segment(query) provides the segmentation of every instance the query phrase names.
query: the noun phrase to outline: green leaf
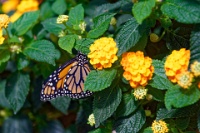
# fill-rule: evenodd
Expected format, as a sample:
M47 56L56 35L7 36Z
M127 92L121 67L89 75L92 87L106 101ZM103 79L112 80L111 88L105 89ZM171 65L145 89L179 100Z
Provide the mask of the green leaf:
M116 111L116 116L118 117L122 117L130 115L130 114L136 110L138 106L138 102L136 101L135 100L135 99L132 94L124 94L122 98L122 100Z
M116 132L125 133L138 133L140 129L141 129L144 124L146 120L146 118L144 110L140 110L139 108L139 110L129 117L117 120L114 124L114 130L115 128Z
M15 72L17 73L13 73L11 77L8 79L6 88L5 93L8 100L15 114L21 109L24 104L29 91L30 78L28 74L21 73L19 72Z
M60 38L58 42L58 44L60 47L61 48L66 51L70 53L71 55L72 53L72 49L74 46L75 42L78 37L75 35L67 35L65 36Z
M91 51L89 49L90 45L95 41L92 39L88 38L84 38L80 40L77 40L75 47L76 50L80 51L85 54L87 54Z
M184 118L180 118L176 119L176 124L177 128L184 130L188 127L190 120L190 118L188 117Z
M151 127L147 127L149 128L145 128L143 132L144 133L153 133L153 131Z
M0 63L0 73L4 71L6 69L7 63L8 62L3 62L5 63Z
M71 99L69 97L65 96L66 97L59 97L55 99L53 99L50 101L53 106L60 111L65 114L67 114L67 110L70 104Z
M44 126L39 129L39 133L65 133L64 127L62 125L59 121L53 120L55 121L51 121L44 124L46 125Z
M159 60L153 60L152 65L153 63L154 69L154 75L152 79L149 84L151 86L158 89L162 90L166 90L170 88L173 88L174 86L167 77L165 73L164 66L164 62Z
M156 1L154 0L140 0L139 2L135 3L132 9L132 11L134 15L135 18L139 24L141 24L143 20L150 16L150 15L152 11L152 10L155 6Z
M27 59L23 54L19 54L17 62L17 66L18 70L21 70L29 65L29 61Z
M102 35L103 35L104 32L108 29L111 19L115 14L114 13L110 14L111 13L107 13L102 15L101 15L95 18L94 19L94 26L92 30L90 30L87 36L89 38L97 38Z
M118 49L118 56L119 56L123 53L127 51L132 47L136 45L136 44L139 40L144 34L146 30L145 31L146 27L146 24L144 23L140 25L137 22L133 17L132 19L128 20L122 27L118 33L115 40L117 41Z
M108 133L113 132L111 130L104 128L99 128L89 132L87 133Z
M59 14L64 14L67 9L67 6L65 0L56 0L52 5L52 9L56 14L61 15Z
M20 116L21 117L17 116L19 117L10 117L4 121L2 128L2 133L32 133L33 131L32 124L30 120L29 121L28 117Z
M3 63L7 62L10 58L10 52L6 49L0 49L0 65Z
M190 24L200 23L200 6L200 2L195 0L190 1L186 0L166 0L161 7L161 11L167 16L168 16L173 19L174 19L179 22L183 23Z
M198 26L197 24L194 28L194 29L191 34L190 39L190 48L191 54L190 61L192 64L195 60L200 61L200 48L199 46L200 42L200 38L199 40L200 36L200 23Z
M182 89L184 88L177 87L171 88L166 92L165 99L165 104L167 109L171 109L172 105L173 106L177 108L179 108L187 106L192 104L199 100L200 95L200 91L197 89L199 88L197 88L193 86L194 87L191 87L187 90Z
M56 22L57 18L48 18L50 19L46 19L46 20L42 22L42 24L45 30L47 30L47 31L56 35L57 35L66 27L62 24L57 24Z
M111 70L103 70L99 71L93 70L90 72L86 78L86 80L84 84L84 89L87 90L95 92L96 91L100 91L110 86L112 82L116 75L117 71L118 70L113 69Z
M6 85L6 80L2 80L1 82L0 80L0 95L1 99L0 102L0 106L7 108L9 108L10 110L11 107L5 95Z
M95 120L95 127L97 127L103 122L111 116L117 108L120 103L122 95L121 89L118 87L112 87L96 93L94 99L93 108Z
M48 19L46 18L50 18L55 14L53 12L49 1L43 1L43 2L40 7L40 19L43 20Z
M200 107L199 103L196 103L196 104L185 107L178 109L171 109L169 110L164 108L160 108L157 112L157 114L156 119L160 120L160 119L175 118L187 117L191 117L195 115L199 109L200 108L199 105Z
M55 65L55 60L58 59L59 59L60 55L59 51L56 49L55 48L53 44L49 41L45 40L38 40L40 41L35 41L33 42L25 48L23 52L24 54L32 59L34 59L38 61L45 62L50 64Z
M26 33L27 33L28 30L32 27L34 26L37 21L39 17L39 11L35 11L33 12L29 12L25 13L18 19L13 23L12 31L14 35L16 35L20 36Z
M82 21L83 23L84 17L84 9L82 5L83 4L80 4L76 6L70 10L69 14L69 18L68 23L72 24L74 29L77 30L81 29L79 27L79 25Z
M152 95L154 100L161 102L165 101L164 100L164 95L163 91L159 90L155 88L147 87L148 91L149 92L147 93Z

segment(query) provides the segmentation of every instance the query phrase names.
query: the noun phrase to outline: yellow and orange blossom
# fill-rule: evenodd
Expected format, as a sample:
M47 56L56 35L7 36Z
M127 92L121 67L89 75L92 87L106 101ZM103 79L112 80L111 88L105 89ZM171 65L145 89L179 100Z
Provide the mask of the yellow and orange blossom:
M3 44L3 43L5 39L3 36L3 31L4 30L0 29L0 45Z
M153 121L155 122L153 122L151 127L153 131L153 133L167 133L169 129L168 129L167 125L164 121L160 120L159 121L155 120Z
M124 71L123 75L126 80L128 80L132 88L137 88L139 86L146 86L148 82L148 80L151 80L153 75L154 69L154 67L152 65L152 59L144 56L143 52L139 51L135 52L127 52L122 55L121 65L123 66Z
M173 50L172 52L167 58L165 62L164 68L167 76L169 80L170 80L174 83L177 83L178 79L178 75L182 73L187 71L188 69L189 62L190 56L190 51L185 49L186 48L183 48L181 49L177 51L178 50Z
M7 28L8 24L9 24L10 20L9 16L5 14L0 14L0 28Z
M39 9L38 6L39 6L39 2L36 0L21 0L20 4L17 6L17 9L15 13L10 17L11 21L12 22L16 21L23 13L31 11L35 11Z
M19 5L20 0L8 0L4 2L3 1L2 7L2 11L5 13L10 13L8 12L12 11L16 10L18 3Z
M90 58L90 62L93 66L95 69L99 69L100 70L104 68L110 68L112 65L118 58L116 55L118 50L116 43L113 38L103 37L102 38L95 40L93 44L91 45L89 49L90 49L90 53L88 54L88 58Z

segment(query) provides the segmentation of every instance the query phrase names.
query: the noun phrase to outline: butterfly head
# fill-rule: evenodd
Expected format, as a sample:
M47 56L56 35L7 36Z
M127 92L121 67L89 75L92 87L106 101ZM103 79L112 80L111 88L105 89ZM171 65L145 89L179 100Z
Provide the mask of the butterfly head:
M87 63L88 63L87 56L86 55L81 53L80 51L76 56L75 58L78 62L80 66L81 64L81 66Z

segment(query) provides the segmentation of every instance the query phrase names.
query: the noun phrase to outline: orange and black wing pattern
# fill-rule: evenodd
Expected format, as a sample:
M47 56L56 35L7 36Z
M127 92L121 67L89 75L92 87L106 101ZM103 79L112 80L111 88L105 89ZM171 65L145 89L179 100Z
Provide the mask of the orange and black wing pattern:
M81 53L78 53L76 57L71 60L67 62L61 66L50 75L47 80L43 83L42 88L41 95L40 97L42 101L47 101L56 98L60 96L69 96L70 98L74 98L78 99L90 96L92 95L92 92L88 91L84 91L84 82L86 78L86 77L90 71L89 64L88 66L88 61L85 55Z

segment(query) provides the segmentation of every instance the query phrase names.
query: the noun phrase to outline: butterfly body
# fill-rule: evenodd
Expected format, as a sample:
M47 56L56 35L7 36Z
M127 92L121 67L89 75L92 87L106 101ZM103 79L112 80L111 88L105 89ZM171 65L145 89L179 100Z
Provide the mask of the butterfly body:
M41 100L43 101L47 101L56 98L60 96L69 96L70 98L74 98L78 99L93 95L92 94L92 92L88 91L84 91L84 82L86 78L86 77L90 71L89 64L88 66L88 61L85 55L81 53L78 53L77 56L69 61L62 65L49 76L47 80L43 83L42 87L41 96Z

